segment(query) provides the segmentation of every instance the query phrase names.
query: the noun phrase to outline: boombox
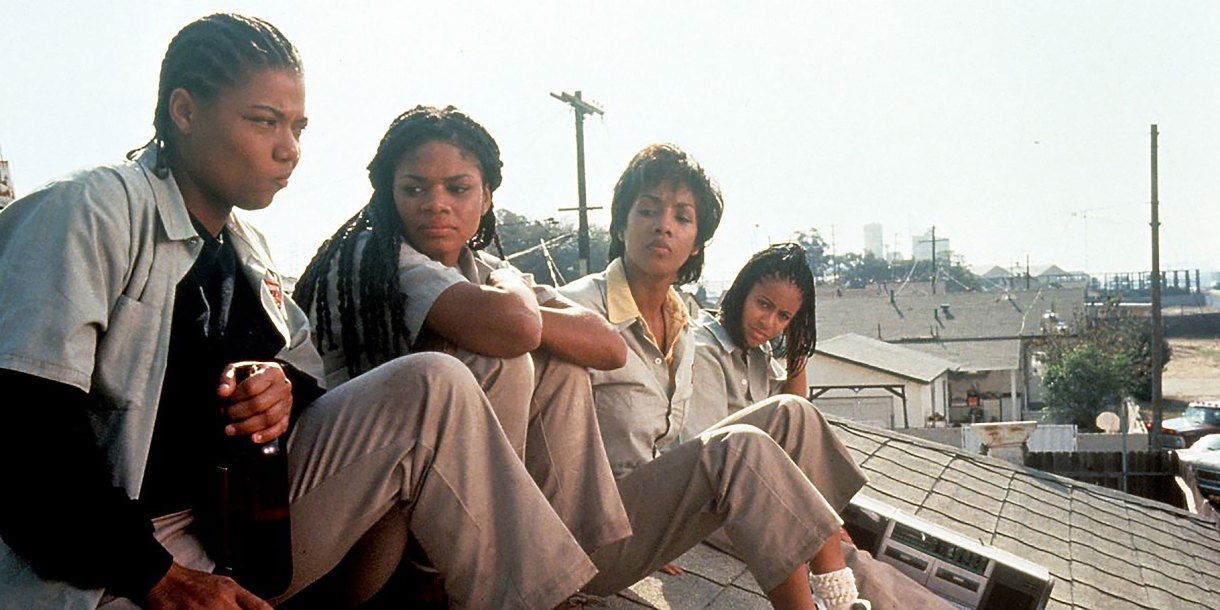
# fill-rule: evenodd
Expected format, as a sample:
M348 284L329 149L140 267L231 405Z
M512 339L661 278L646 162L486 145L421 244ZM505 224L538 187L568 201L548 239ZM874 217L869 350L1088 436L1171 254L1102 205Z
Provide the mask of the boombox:
M1043 610L1048 602L1055 581L1047 569L1008 552L984 544L868 497L858 494L843 513L844 526L860 549L869 551L878 559L886 562L959 608L975 610Z

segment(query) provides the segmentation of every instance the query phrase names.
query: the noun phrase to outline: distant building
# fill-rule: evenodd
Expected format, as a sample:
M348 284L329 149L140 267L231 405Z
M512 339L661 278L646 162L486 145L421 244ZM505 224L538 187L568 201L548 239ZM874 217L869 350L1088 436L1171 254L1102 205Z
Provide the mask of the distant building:
M881 224L877 223L870 223L863 226L864 242L864 251L866 254L870 253L878 259L884 259L884 250Z
M807 382L811 398L822 411L885 428L919 428L932 426L946 420L950 407L948 381L949 375L959 369L961 365L917 350L852 333L845 333L819 343L807 367Z
M949 238L937 237L933 243L933 230L929 229L922 235L916 236L912 236L912 259L932 261L934 249L936 260L949 261L951 257Z
M1043 288L1031 291L912 294L909 289L891 298L889 291L870 297L819 299L816 311L820 353L837 343L834 338L849 332L927 354L958 366L948 366L947 388L936 390L935 410L921 412L911 409L907 417L912 427L919 427L932 412L946 416L949 424L1019 420L1040 407L1040 377L1034 369L1035 350L1032 343L1051 327L1047 323L1072 320L1074 315L1085 313L1085 288ZM895 364L898 356L875 349L869 353L872 360L843 353L841 358L864 363L876 370L908 370ZM908 373L896 375L908 379L936 379L932 374L916 375ZM942 408L947 396L948 412ZM857 343L843 343L858 348Z

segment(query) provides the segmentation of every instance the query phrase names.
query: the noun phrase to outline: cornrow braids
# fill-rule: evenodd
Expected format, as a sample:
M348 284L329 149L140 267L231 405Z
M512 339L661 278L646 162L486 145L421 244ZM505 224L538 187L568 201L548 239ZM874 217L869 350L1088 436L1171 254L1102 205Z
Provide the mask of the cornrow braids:
M778 279L792 282L801 293L801 305L786 328L776 350L776 356L788 358L787 367L789 376L795 375L804 365L805 360L814 353L816 342L815 299L815 282L802 247L794 243L781 243L767 248L753 255L737 275L730 287L723 295L718 319L736 345L746 345L741 321L746 298L753 287L763 280Z
M407 297L398 281L398 258L404 230L393 198L393 175L402 157L429 142L441 140L477 157L484 185L493 192L502 182L502 165L498 144L482 126L455 108L416 107L394 118L367 169L374 191L367 205L345 223L319 249L298 282L294 298L314 321L316 343L323 353L342 346L348 374L353 377L391 359L409 352L412 341L405 317ZM499 245L494 212L490 208L480 220L479 228L467 245L478 251L492 243ZM338 310L340 337L334 335L332 310ZM332 309L330 301L332 289L339 303Z
M705 257L705 246L717 229L723 213L723 198L717 185L693 157L673 144L654 144L646 147L634 156L614 187L611 209L610 242L607 256L612 260L624 254L625 244L622 238L633 205L644 190L668 181L677 181L687 186L695 197L697 220L696 245L698 249L679 269L675 286L695 282L701 275Z
M154 137L143 147L157 150L155 171L159 178L166 178L175 162L174 127L169 111L170 97L175 90L183 89L202 99L212 99L222 90L237 86L250 74L261 69L289 70L301 75L303 68L297 49L276 27L261 19L234 14L214 14L199 19L187 25L171 40L161 66L157 103L154 115ZM128 158L135 158L141 149L128 152Z

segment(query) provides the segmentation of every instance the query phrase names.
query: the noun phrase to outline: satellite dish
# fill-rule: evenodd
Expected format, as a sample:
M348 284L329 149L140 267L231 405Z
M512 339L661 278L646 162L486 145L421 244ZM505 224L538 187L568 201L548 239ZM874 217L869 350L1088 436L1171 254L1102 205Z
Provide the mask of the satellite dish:
M1118 415L1112 412L1106 411L1098 415L1095 422L1097 427L1106 433L1116 433L1120 428L1121 423Z

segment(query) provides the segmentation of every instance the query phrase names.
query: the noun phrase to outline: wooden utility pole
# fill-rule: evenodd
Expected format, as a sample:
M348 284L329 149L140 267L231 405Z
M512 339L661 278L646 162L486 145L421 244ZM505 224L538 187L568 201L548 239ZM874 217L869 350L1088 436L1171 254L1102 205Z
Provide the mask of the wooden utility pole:
M1151 396L1153 415L1151 433L1148 438L1153 443L1161 432L1163 417L1162 392L1162 351L1163 331L1161 313L1161 276L1159 256L1159 212L1157 147L1158 130L1156 124L1151 124L1151 263L1152 267L1151 302L1152 327L1151 364Z
M574 209L578 212L578 248L580 272L582 276L588 274L590 270L590 244L588 218L587 211L599 207L591 208L587 207L585 176L583 123L586 114L604 114L602 109L582 99L581 91L578 90L571 94L565 92L558 94L551 92L551 96L572 106L575 112L575 122L577 161L578 195L578 207ZM573 211L573 208L561 208L560 211Z

